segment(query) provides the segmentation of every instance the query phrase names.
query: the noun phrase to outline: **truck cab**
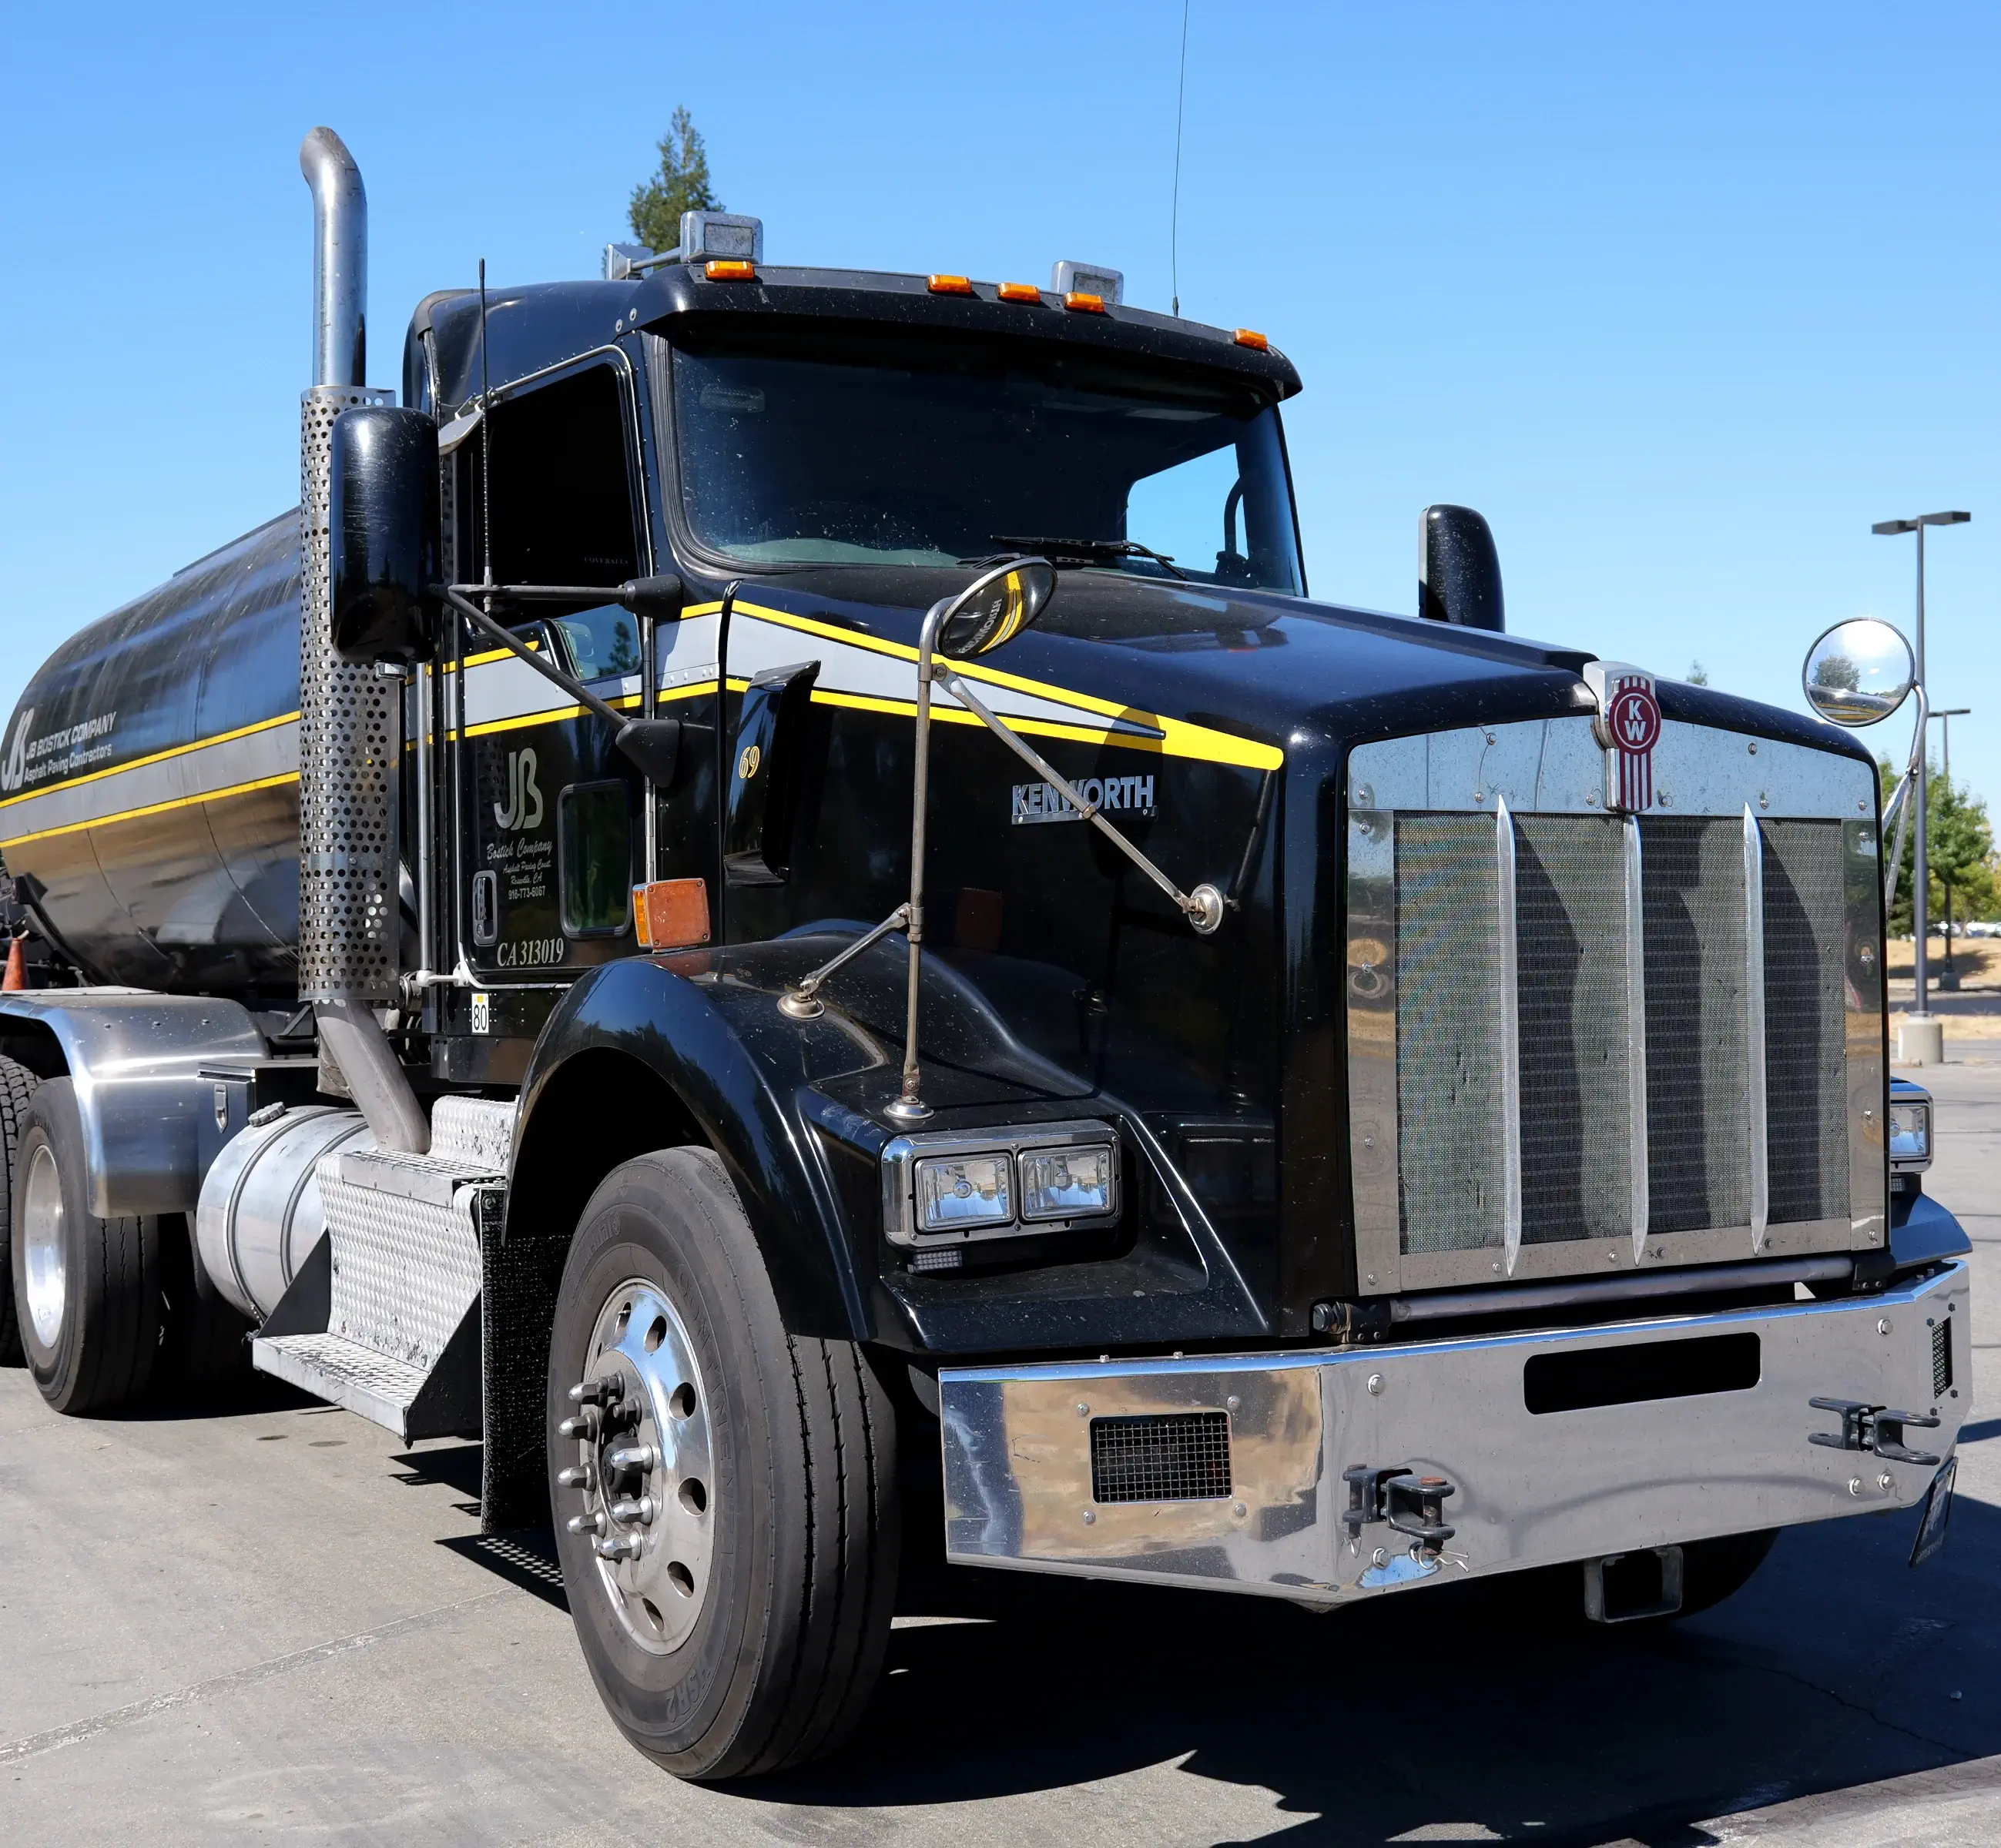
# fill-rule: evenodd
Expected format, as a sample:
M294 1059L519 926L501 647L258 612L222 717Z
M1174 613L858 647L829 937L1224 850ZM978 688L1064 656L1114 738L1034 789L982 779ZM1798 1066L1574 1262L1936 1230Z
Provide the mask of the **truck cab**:
M411 320L398 403L366 386L351 277L360 177L328 130L301 155L320 211L322 373L302 408L303 506L59 649L16 713L0 839L44 985L0 996L16 1319L44 1394L80 1413L144 1388L147 1334L259 1367L411 1436L476 1432L489 1531L552 1523L582 1648L615 1723L679 1775L743 1777L830 1750L861 1711L888 1633L906 1493L954 1563L1190 1586L1331 1608L1474 1572L1562 1574L1597 1620L1660 1620L1728 1596L1787 1523L1919 1507L1921 1557L1942 1540L1968 1362L1964 1234L1913 1184L1929 1150L1929 1106L1888 1079L1881 805L1874 759L1837 726L1509 632L1491 533L1467 509L1425 509L1417 613L1352 610L1309 595L1282 421L1299 376L1263 334L1203 327L1126 304L1116 273L1059 263L1050 285L767 266L756 221L691 213L675 252L612 252L604 280L433 294ZM1910 690L1886 643L1831 631L1808 670L1817 710L1880 719ZM116 1245L139 1280L116 1315L72 1285ZM202 717L249 675L231 728Z

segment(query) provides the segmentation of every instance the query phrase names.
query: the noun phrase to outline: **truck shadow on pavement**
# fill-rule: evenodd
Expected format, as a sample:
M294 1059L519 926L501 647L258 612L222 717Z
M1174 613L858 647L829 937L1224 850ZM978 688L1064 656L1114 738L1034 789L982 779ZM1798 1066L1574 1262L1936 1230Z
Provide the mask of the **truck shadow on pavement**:
M1274 1794L1276 1813L1300 1818L1261 1841L1383 1843L1427 1827L1463 1838L1678 1848L1718 1840L1700 1820L2001 1752L2001 1620L1990 1594L2001 1560L2001 1510L1961 1497L1944 1554L1915 1572L1905 1567L1916 1516L1846 1520L1786 1534L1751 1584L1718 1609L1682 1623L1599 1629L1583 1623L1569 1581L1530 1575L1436 1589L1324 1615L1273 1601L948 1568L920 1556L910 1562L884 1681L856 1741L832 1763L743 1788L758 1801L844 1809L955 1803L1088 1783L1175 1759L1186 1775Z

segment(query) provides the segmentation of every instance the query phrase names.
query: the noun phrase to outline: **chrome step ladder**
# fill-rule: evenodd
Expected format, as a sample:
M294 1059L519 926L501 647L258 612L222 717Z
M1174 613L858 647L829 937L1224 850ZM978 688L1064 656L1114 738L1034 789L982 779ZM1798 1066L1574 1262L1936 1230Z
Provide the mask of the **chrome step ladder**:
M315 1169L327 1231L251 1345L254 1367L382 1426L404 1440L478 1431L481 1420L480 1288L482 1231L502 1209L516 1110L511 1103L446 1096L433 1108L431 1152L422 1155L385 1151L331 1153Z

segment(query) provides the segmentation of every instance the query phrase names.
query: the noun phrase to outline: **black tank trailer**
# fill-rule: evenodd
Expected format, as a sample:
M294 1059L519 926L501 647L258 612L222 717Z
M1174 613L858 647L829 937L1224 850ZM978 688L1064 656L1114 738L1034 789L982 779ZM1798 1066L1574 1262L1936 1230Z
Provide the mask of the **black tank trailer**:
M490 1530L552 1519L581 1645L616 1723L680 1775L744 1776L829 1750L859 1714L882 1655L903 1534L959 1563L1195 1586L1331 1606L1477 1572L1566 1572L1593 1617L1655 1621L1728 1596L1787 1523L1922 1504L1921 1554L1941 1534L1966 1379L1964 1235L1923 1191L1926 1104L1887 1088L1874 763L1832 726L1506 633L1491 535L1467 509L1425 511L1418 616L1375 614L1309 598L1280 417L1300 379L1267 341L1129 307L1116 273L1059 264L1051 287L767 266L757 221L691 214L676 252L608 251L606 280L433 294L410 323L398 405L364 387L360 176L320 130L301 155L316 200L318 369L301 413L305 505L59 651L15 716L0 839L55 964L89 985L0 995L15 1322L44 1393L73 1413L140 1392L159 1353L250 1351L254 1364L409 1436L479 1433ZM1910 676L1881 627L1824 638L1808 679L1829 717L1894 710ZM71 1285L116 1248L141 1282L111 1303Z
M91 979L189 993L210 992L245 996L273 1008L290 1002L296 985L299 586L298 519L295 511L275 519L68 639L33 676L9 719L0 773L0 849L32 917L61 952Z

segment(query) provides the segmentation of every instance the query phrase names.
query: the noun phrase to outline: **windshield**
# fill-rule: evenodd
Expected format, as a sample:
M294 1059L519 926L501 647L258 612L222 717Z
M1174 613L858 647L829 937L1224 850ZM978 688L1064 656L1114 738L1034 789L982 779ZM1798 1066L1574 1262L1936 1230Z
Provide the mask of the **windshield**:
M1025 540L1076 541L1094 563L1151 577L1168 574L1154 558L1108 550L1125 541L1172 559L1174 571L1199 582L1297 592L1302 588L1289 483L1276 411L1230 373L1171 370L1037 341L829 329L778 328L677 332L670 365L682 498L690 529L709 548L755 564L860 563L939 566L988 556Z

